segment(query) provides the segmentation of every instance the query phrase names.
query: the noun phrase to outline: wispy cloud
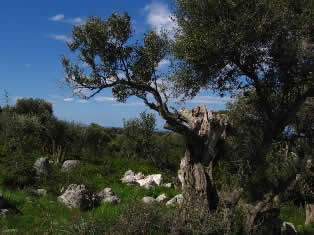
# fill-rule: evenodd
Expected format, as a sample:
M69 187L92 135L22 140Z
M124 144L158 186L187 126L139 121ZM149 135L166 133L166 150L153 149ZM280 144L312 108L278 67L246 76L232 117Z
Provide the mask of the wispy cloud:
M77 101L78 103L82 103L85 104L90 102L87 100L82 99Z
M170 64L170 61L166 59L164 59L160 61L158 65L158 69L159 69Z
M30 68L31 66L32 65L28 63L24 65L26 68Z
M128 103L118 103L112 104L115 106L142 106L146 105L142 102L130 102Z
M65 15L63 14L57 14L57 15L50 17L49 20L56 22L60 22L72 24L77 25L82 24L86 21L83 18L79 17L69 18L65 18Z
M112 97L102 96L98 96L100 97L96 97L95 100L95 101L102 102L112 102L116 101L116 99Z
M65 22L68 23L78 25L78 24L82 24L86 21L82 18L80 17L76 17L74 18L66 19Z
M74 101L74 98L64 98L63 100L66 102L70 102Z
M172 33L177 26L176 22L173 20L174 18L171 14L169 9L167 5L166 4L158 3L152 3L150 4L145 6L145 10L147 13L147 23L158 33L163 32L161 31L166 30L167 32Z
M60 34L52 34L51 33L50 38L52 38L59 41L68 42L72 42L72 38L66 35Z
M64 18L65 17L64 14L58 14L54 16L49 18L51 21L62 21Z

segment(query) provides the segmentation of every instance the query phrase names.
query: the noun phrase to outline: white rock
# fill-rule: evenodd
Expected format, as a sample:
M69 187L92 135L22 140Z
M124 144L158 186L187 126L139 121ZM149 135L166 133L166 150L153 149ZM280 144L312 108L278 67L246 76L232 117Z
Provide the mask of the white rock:
M45 196L47 194L47 190L45 189L36 189L38 190L34 190L34 193L39 196Z
M281 234L284 235L296 235L298 234L296 228L295 230L295 226L291 223L287 222L283 222L282 226L281 227Z
M125 172L124 176L126 176L130 175L134 176L136 174L131 170L129 170Z
M152 178L156 185L161 185L162 181L163 183L162 175L160 174L156 174L152 175L146 176Z
M172 183L166 183L162 184L163 187L170 188L172 187Z
M110 203L120 203L120 200L112 190L111 188L106 188L104 189L97 194L98 200L100 200L101 203L109 202Z
M67 172L71 170L72 169L76 168L80 161L78 160L68 160L64 162L61 169L61 172Z
M122 179L121 178L122 183L127 184L136 184L136 180L135 173L131 170L127 170L129 171L126 171Z
M6 217L6 216L9 211L8 209L0 209L0 217Z
M44 175L48 174L49 170L49 161L47 157L42 157L38 159L37 159L34 164L33 167L35 168L37 176Z
M142 201L147 204L150 204L156 201L153 197L145 196L147 197L143 197Z
M167 194L163 194L159 195L156 199L156 201L160 202L164 202L168 201L169 198L165 195Z
M183 195L181 194L176 195L174 198L173 198L169 200L166 204L168 206L177 205L181 205L183 201Z
M144 188L150 189L155 183L155 182L152 178L148 177L146 177L143 179L135 181L142 187L146 187Z
M143 173L141 172L138 173L134 176L136 181L139 180L143 179L145 177Z
M5 229L1 231L3 233L1 234L12 233L16 233L19 231L16 229Z
M58 197L58 201L62 202L63 203L67 206L71 208L87 209L91 207L91 199L88 191L87 190L85 185L80 185L72 184L68 186L68 187L62 195Z

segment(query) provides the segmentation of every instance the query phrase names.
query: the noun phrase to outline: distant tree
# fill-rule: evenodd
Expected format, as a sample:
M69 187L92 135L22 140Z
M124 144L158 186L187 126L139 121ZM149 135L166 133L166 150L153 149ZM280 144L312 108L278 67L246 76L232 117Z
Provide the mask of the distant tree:
M156 120L155 115L145 112L141 112L138 118L129 119L123 121L124 130L123 133L127 137L124 143L123 147L125 152L130 155L133 155L152 160L156 164L157 164L156 160L154 156L154 151L153 136L156 126Z
M106 144L110 141L111 138L110 137L106 131L105 128L97 124L93 123L91 123L85 130L84 139L86 144L88 148L96 154L101 154L104 149Z
M41 122L45 122L46 121L53 116L53 109L52 104L42 99L35 98L37 99L29 98L21 98L23 99L18 99L15 106L14 107L14 112L18 114L23 114L27 115L36 116L40 118Z

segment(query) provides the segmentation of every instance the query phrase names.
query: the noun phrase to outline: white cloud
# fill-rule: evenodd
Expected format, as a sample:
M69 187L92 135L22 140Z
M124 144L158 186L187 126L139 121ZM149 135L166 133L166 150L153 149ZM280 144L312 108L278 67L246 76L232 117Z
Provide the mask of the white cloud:
M175 18L172 16L168 7L166 4L158 3L151 3L145 7L145 11L148 13L147 18L147 23L158 33L159 33L163 30L165 30L170 33L172 33L177 26L176 22L171 18Z
M142 106L146 105L142 102L130 102L128 103L118 103L112 104L115 106Z
M65 18L65 15L63 14L58 14L48 19L52 20L51 21L67 23L71 24L80 25L78 24L82 24L86 21L84 19L80 17L70 18Z
M86 21L82 18L80 17L74 17L76 18L71 18L66 20L67 23L74 24L79 25L77 24L82 24Z
M75 100L72 98L64 98L63 100L66 102L71 102Z
M68 36L60 34L51 34L50 37L56 40L66 42L72 42L72 38Z
M55 21L62 21L64 18L64 14L58 14L50 18L50 20Z
M88 100L87 100L81 99L83 100L78 100L78 103L84 103L82 104L88 103Z
M97 98L96 96L95 101L102 102L112 102L116 101L116 99L112 97L102 96L98 97Z
M170 64L170 61L166 59L164 59L160 61L158 65L158 69L163 68L161 67L166 66Z

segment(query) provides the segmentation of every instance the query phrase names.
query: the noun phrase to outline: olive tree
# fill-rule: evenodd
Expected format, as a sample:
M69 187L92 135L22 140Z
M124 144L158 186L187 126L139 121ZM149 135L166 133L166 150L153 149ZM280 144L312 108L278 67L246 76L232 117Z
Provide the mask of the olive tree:
M124 102L131 96L135 96L142 100L149 108L157 112L166 121L165 128L183 135L186 143L185 160L180 175L183 185L184 202L190 202L193 193L205 213L209 208L214 209L218 207L217 194L212 174L213 162L217 153L215 148L218 140L223 134L227 126L227 121L223 115L216 115L213 111L208 112L205 106L197 107L192 110L183 108L179 111L174 109L170 110L168 106L169 92L165 89L172 86L167 86L162 82L167 79L158 70L158 64L164 59L168 57L170 52L168 39L163 35L158 35L154 32L149 32L145 35L142 43L131 43L132 33L130 18L127 14L121 15L113 14L105 20L95 17L89 18L84 25L74 26L72 33L73 41L67 44L71 52L78 52L80 63L73 63L63 56L62 63L66 73L65 80L73 86L74 93L80 93L87 98L92 97L106 88L111 88L114 97L120 102ZM83 62L90 66L87 70L80 66Z
M175 0L175 17L179 26L174 49L175 54L178 59L176 80L179 88L186 95L193 96L203 89L212 89L221 95L228 94L236 94L240 91L249 98L250 105L254 108L260 127L260 134L255 141L255 146L250 148L251 177L267 167L267 155L272 148L272 144L280 138L284 130L295 117L307 98L314 95L314 76L313 72L314 64L314 25L314 1L304 0L300 1L288 0L270 1L266 0L251 1L237 0ZM256 218L265 211L280 192L286 189L293 177L280 182L276 187L264 192L264 198L248 208L247 233L253 233Z

